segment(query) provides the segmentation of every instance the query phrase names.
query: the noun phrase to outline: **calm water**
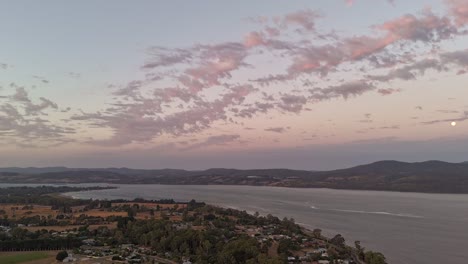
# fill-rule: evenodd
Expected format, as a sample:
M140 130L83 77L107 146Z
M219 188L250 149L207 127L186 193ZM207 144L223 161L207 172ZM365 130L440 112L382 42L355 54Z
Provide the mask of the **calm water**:
M270 213L279 217L292 217L299 223L311 228L320 227L327 235L342 234L347 240L349 244L353 244L354 240L360 240L367 248L383 252L392 264L446 263L455 264L468 264L468 195L429 194L319 189L301 189L266 187L232 186L178 186L156 185L119 185L119 189L72 193L72 197L109 199L124 198L130 199L139 197L150 199L171 198L181 201L193 199L213 204L266 214Z

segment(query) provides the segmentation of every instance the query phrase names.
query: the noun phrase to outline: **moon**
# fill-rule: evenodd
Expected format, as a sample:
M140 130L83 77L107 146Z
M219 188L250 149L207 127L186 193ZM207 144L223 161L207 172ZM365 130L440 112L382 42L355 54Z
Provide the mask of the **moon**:
M457 125L457 123L455 122L451 122L451 126L453 126L453 127Z

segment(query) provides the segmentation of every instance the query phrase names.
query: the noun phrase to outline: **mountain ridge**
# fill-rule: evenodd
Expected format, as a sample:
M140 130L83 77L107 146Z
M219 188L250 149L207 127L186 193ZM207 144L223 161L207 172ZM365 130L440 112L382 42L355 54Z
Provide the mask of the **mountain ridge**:
M128 184L158 184L191 185L241 185L316 188L323 188L417 192L442 193L468 193L468 162L455 163L433 160L418 162L407 162L392 160L384 160L348 168L325 171L317 171L286 169L245 169L213 168L205 170L195 170L165 169L153 170L122 168L78 168L56 167L34 168L36 167L20 168L16 167L0 168L0 183L105 183Z
M339 169L323 170L309 170L301 169L281 168L283 167L276 168L254 169L242 169L230 168L214 167L206 169L200 169L196 170L167 168L157 169L143 169L123 167L77 167L55 166L37 167L33 166L23 167L0 167L0 172L5 172L28 173L33 174L53 172L74 171L132 171L139 172L146 171L144 172L157 171L174 171L195 172L215 170L236 170L240 171L261 170L279 170L302 171L318 172L342 170L365 166L368 166L380 164L387 164L391 165L396 164L420 164L424 165L433 163L448 164L461 164L463 165L468 164L468 161L458 162L449 162L437 160L430 160L419 162L408 162L396 160L381 160L366 164L353 166Z

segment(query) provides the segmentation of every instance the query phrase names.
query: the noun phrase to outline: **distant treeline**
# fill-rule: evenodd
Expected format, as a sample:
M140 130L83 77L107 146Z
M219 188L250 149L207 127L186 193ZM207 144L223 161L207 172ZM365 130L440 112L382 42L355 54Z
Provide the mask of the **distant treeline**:
M61 186L49 186L43 185L45 186L32 187L28 186L24 186L0 188L0 197L7 196L34 196L48 194L56 193L73 192L82 191L99 190L110 189L114 189L117 187L102 187L98 186L88 187L83 187Z
M74 199L66 197L56 196L51 194L58 194L68 192L70 192L110 189L116 187L80 187L58 186L49 186L31 187L23 186L21 187L16 187L0 188L0 204L14 203L29 204L34 204L52 206L60 207L61 206L74 206L88 204L89 201Z
M147 203L170 204L186 204L190 206L197 206L204 205L204 203L199 203L194 200L187 202L177 202L173 199L148 200L141 198L136 198L132 200L119 199L109 200L77 199L70 198L72 197L61 196L57 194L68 192L86 191L95 190L114 189L117 187L81 187L59 186L49 186L31 187L23 186L21 187L16 187L0 188L0 204L35 204L39 205L52 206L52 209L66 212L70 211L70 207L75 206L86 205L87 210L100 207L110 207L112 203Z

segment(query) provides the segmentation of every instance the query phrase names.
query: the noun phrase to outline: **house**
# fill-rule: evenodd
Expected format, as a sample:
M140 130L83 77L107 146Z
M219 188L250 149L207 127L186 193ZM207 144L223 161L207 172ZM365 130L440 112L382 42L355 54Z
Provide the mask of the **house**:
M330 264L330 261L326 260L319 260L318 263L321 264Z
M128 257L126 258L128 262L128 263L133 264L143 263L142 262L142 260L140 255L133 253Z
M86 240L82 240L82 242L84 245L93 246L97 243L96 242L94 239L84 239Z
M319 254L327 253L327 249L325 248L319 248L315 250L314 249L314 253L321 253Z
M126 250L130 250L135 246L132 244L122 244L121 247L121 249Z
M73 257L72 253L68 253L68 255L65 259L64 258L62 262L66 263L73 262L77 261L77 259Z

